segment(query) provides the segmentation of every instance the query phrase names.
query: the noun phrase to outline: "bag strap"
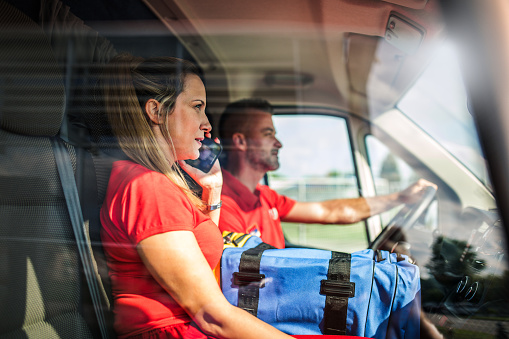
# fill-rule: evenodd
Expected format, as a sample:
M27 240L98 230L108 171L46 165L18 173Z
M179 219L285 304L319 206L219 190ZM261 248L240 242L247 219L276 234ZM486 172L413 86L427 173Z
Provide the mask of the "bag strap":
M347 253L332 252L328 270L327 279L321 281L320 295L326 295L326 299L324 313L324 335L346 335L346 325L348 305L348 298L355 297L355 283L350 282L350 273L351 255Z
M260 263L264 251L268 249L273 249L276 248L266 243L261 243L253 248L244 251L241 256L239 266L239 272L233 273L234 285L239 285L238 300L238 307L243 309L255 316L257 316L259 293L259 289L264 287L265 274L260 274Z
M60 138L54 137L51 142L54 153L58 171L60 178L71 222L76 240L78 250L84 270L87 282L96 314L102 338L108 338L108 333L104 314L100 304L101 297L99 291L97 277L94 273L94 269L92 255L90 249L87 244L86 237L84 231L85 224L83 218L77 189L70 158L68 151Z

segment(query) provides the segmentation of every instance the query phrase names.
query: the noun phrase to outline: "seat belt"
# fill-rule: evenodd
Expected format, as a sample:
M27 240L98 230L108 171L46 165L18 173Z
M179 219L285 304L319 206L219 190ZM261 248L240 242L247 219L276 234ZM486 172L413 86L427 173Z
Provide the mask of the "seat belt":
M71 164L71 160L67 149L60 138L56 137L52 137L51 142L67 206L76 241L77 246L90 292L101 334L104 339L108 338L108 333L104 314L100 302L101 298L98 285L97 277L94 273L93 258L84 233L85 226L79 200L78 192Z

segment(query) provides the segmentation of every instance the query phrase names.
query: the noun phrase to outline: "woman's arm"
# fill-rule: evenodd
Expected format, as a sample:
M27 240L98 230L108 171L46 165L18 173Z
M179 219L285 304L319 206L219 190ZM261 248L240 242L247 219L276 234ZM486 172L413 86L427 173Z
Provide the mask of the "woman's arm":
M137 248L141 258L152 275L193 319L196 323L206 334L220 338L292 338L273 327L265 323L241 309L233 306L227 301L220 290L211 270L200 249L193 233L188 231L173 231L152 236L141 241Z

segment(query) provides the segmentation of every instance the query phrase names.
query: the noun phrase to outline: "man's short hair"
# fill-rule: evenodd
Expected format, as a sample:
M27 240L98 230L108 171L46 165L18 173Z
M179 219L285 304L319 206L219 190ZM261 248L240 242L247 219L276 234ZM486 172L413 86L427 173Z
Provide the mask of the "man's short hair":
M251 98L247 99L244 99L233 102L227 105L221 116L219 124L219 134L224 150L226 156L231 147L233 134L238 133L246 134L248 127L250 124L250 114L247 112L251 110L256 110L268 113L273 114L273 106L266 100L258 98Z

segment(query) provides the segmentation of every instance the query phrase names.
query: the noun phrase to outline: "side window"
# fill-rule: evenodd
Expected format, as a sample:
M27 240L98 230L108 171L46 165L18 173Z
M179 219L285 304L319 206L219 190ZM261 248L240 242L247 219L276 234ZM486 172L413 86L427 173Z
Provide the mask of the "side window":
M359 196L359 191L346 120L335 116L278 115L273 118L278 138L284 146L279 152L280 168L276 171L269 173L269 185L279 193L300 201L319 201L337 198L354 198ZM353 225L326 225L283 223L283 228L287 241L298 245L349 252L366 248L367 242L365 223L361 222Z
M412 167L411 167L403 160L396 155L384 144L371 134L366 137L366 146L371 170L375 185L376 195L383 195L401 191L419 179L419 177ZM437 218L438 208L436 201L434 201L429 208L420 224L431 231L436 229L438 222ZM392 217L397 213L398 209L394 209L381 214L382 226L387 225Z

